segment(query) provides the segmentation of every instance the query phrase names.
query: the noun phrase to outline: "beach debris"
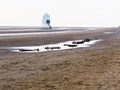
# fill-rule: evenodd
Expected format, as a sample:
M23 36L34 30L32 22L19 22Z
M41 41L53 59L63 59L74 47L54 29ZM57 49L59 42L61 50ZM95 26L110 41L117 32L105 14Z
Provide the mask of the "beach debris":
M88 39L84 39L84 42L89 42L94 39L86 38Z
M49 46L45 47L45 49L49 50L49 49L53 50L54 49L60 49L62 47L57 46L59 47L47 47Z
M97 40L97 38L92 39L88 38L83 40L77 41L73 41L72 44L82 44L86 42L89 42L93 40Z
M80 40L82 41L73 41L72 44L83 44L84 42L84 40Z
M37 49L28 49L22 48L18 50L21 51L39 51L38 47Z
M75 44L64 44L64 46L73 47L77 47L77 45Z

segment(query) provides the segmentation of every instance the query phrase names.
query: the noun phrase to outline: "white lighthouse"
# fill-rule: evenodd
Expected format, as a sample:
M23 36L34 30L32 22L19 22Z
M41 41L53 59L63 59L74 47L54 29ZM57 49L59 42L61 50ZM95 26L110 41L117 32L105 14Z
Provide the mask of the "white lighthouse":
M52 28L50 24L51 23L50 18L50 14L49 16L46 12L44 16L43 14L42 23L43 30L44 29L51 29Z

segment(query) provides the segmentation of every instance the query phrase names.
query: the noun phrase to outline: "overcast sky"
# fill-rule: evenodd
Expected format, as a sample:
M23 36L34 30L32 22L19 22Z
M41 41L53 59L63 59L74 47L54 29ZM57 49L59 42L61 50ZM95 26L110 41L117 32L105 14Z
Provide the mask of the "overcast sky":
M92 26L90 27L101 26L105 27L110 26L119 26L120 24L120 0L0 0L0 26L41 26L42 24L42 15L47 12L51 17L51 25L54 26L74 26L85 27Z

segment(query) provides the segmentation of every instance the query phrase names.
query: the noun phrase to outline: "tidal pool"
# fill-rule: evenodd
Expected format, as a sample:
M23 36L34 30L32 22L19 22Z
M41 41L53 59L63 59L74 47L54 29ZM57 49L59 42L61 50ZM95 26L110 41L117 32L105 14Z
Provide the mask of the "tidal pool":
M90 40L90 41L78 44L73 44L73 42L80 42L83 40L77 40L62 42L54 44L50 44L37 46L27 46L13 47L9 47L9 49L11 52L26 53L30 53L43 52L52 51L63 50L72 49L84 47L85 49L85 47L89 47L90 45L94 44L99 41L102 41L100 40L96 39L98 40L94 39L92 40Z

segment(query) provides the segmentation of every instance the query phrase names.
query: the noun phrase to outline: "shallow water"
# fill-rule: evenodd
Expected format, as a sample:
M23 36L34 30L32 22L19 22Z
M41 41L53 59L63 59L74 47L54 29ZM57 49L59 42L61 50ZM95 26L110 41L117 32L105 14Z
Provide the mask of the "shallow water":
M114 32L104 32L104 34L112 34L116 32Z
M84 28L71 28L63 27L65 28L61 27L62 28L58 28L54 29L54 28L50 30L46 30L40 29L40 31L37 27L37 29L29 28L24 29L26 28L20 28L22 29L18 28L19 29L15 28L9 30L9 27L8 30L4 30L0 29L0 33L1 31L0 36L13 36L26 35L33 35L46 34L52 34L63 33L67 33L79 31L91 30L95 30L98 29L94 27L92 28L86 28L88 27ZM38 31L33 31L36 30Z
M58 31L54 32L36 32L24 33L8 33L0 34L0 36L12 36L25 35L33 35L46 34L51 34L64 33L71 32L69 31Z
M88 42L84 42L83 44L72 44L73 41L68 41L54 44L43 45L39 46L28 46L14 47L9 47L8 49L13 52L24 53L29 53L42 52L52 51L61 50L73 49L78 48L88 47L93 44L94 44L99 41L102 41L100 40L92 40ZM63 44L74 45L78 45L74 47L72 47L66 46ZM24 51L20 51L20 49L26 50ZM45 49L45 48L49 47L50 49ZM73 40L76 41L82 41L80 40ZM55 49L52 49L50 48L54 48Z

